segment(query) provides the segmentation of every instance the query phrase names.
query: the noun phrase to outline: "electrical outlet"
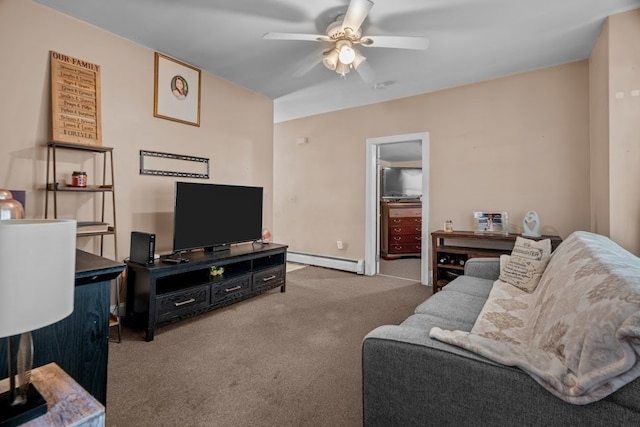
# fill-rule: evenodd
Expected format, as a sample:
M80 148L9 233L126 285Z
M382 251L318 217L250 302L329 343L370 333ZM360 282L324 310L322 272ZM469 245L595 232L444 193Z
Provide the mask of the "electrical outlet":
M340 240L338 240L337 243L337 248L340 250L344 249L343 248L343 242Z

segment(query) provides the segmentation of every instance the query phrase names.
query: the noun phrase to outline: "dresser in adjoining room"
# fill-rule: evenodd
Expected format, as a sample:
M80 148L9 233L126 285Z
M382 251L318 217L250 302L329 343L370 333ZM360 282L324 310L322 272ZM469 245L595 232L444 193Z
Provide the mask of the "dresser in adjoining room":
M380 254L383 259L394 259L402 257L421 257L422 213L422 205L420 201L383 201L381 204L381 241Z

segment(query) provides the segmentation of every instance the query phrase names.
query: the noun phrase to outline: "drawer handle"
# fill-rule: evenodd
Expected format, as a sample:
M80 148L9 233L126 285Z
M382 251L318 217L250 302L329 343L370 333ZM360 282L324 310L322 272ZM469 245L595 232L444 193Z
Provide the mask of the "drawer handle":
M273 276L266 277L262 279L264 283L265 282L275 279L278 276L274 275L271 275Z
M420 241L421 241L421 237L422 236L418 237L419 236L415 237L415 240Z
M394 228L395 233L396 232L398 232L402 231L402 228L401 227L398 227Z
M241 289L242 287L241 285L237 285L237 286L230 288L225 289L225 292L231 292Z
M190 299L180 302L176 303L174 303L174 306L177 307L188 304L192 303L196 301L194 298L190 298Z
M394 236L394 240L398 241L402 240L402 238L397 236Z
M400 219L393 219L393 222L398 223L402 222L401 221Z

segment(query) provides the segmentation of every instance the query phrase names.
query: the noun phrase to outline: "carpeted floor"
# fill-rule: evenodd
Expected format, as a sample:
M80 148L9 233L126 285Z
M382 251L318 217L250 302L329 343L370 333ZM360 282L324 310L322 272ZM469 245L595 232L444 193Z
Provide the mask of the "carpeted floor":
M393 277L402 278L418 281L421 279L421 258L400 258L388 260L380 258L379 263L379 274Z
M361 426L361 341L368 332L379 325L400 323L431 294L430 288L410 281L380 276L370 277L316 267L307 267L287 273L287 292L280 293L279 288L231 306L157 329L154 342L143 342L143 331L124 329L123 343L110 342L106 425L114 426Z

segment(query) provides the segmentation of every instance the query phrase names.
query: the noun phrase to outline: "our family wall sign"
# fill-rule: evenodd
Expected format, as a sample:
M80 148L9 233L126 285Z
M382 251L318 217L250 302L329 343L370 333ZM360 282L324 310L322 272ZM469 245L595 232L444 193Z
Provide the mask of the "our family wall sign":
M100 96L100 66L80 59L56 52L50 51L52 126L51 141L102 146Z

